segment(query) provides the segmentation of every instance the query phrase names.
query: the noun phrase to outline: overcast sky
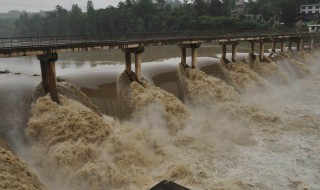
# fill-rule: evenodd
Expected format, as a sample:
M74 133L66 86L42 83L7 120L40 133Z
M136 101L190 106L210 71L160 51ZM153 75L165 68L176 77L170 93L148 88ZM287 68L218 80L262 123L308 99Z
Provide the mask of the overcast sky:
M87 0L0 0L0 12L7 12L10 10L21 10L19 11L25 10L29 12L38 12L41 10L46 11L55 9L55 5L60 5L65 8L69 10L70 10L72 4L78 4L83 10L87 10L86 9ZM119 2L124 0L92 0L96 9L103 8L104 8L110 5L115 6L117 6Z

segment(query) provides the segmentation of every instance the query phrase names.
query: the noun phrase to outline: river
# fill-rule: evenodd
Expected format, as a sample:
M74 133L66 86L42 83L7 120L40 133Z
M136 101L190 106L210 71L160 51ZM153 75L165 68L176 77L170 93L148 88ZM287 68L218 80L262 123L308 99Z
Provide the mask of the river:
M32 105L33 91L40 82L40 66L35 57L8 58L0 60L0 70L8 69L11 73L0 74L1 114L0 135L13 148L16 155L27 163L27 167L35 173L33 180L37 178L49 189L147 189L164 179L173 181L192 189L320 189L319 123L320 85L319 69L316 52L285 53L277 55L263 63L248 58L246 53L238 53L239 62L224 66L216 56L221 51L219 44L203 44L199 51L199 67L201 71L178 67L180 50L175 46L147 47L142 58L142 75L145 79L142 85L128 83L125 75L120 75L124 69L124 54L119 50L65 53L60 54L56 65L57 77L62 81L61 88L80 97L87 95L91 101L81 98L82 104L67 96L61 98L62 105L58 106L47 97L40 98ZM248 44L240 44L239 52L248 52ZM69 83L80 89L85 95L72 88ZM45 188L37 182L33 189ZM92 107L98 107L103 116Z

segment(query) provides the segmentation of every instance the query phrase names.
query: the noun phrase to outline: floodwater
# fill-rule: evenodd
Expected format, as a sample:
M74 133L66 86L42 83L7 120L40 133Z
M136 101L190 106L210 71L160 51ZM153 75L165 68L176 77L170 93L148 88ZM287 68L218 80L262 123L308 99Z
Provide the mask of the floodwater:
M261 63L247 56L248 48L247 44L240 44L238 58L239 62L225 65L215 56L220 53L220 47L216 44L204 44L199 50L199 70L179 68L180 50L176 46L148 47L143 55L142 74L145 80L141 84L128 82L127 76L122 73L124 69L124 54L119 50L68 53L60 54L56 67L58 77L67 81L59 83L61 105L54 104L48 96L39 98L40 67L38 61L33 57L0 59L0 70L8 69L12 73L0 75L1 114L0 135L14 150L15 155L11 154L0 142L0 165L1 189L8 189L24 185L30 189L98 189L148 189L162 180L171 180L191 189L297 189L306 190L320 189L320 144L319 140L320 118L320 69L315 52L281 53ZM15 184L10 181L17 178L21 179Z

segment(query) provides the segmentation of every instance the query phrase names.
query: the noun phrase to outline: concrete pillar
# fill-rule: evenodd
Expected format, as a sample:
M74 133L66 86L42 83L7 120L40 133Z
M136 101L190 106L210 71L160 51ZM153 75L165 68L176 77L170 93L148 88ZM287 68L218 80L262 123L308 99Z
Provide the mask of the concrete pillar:
M51 99L57 103L59 103L59 99L58 95L57 86L56 75L55 62L49 62L48 68L49 84L49 88Z
M288 49L291 50L292 50L292 39L289 39Z
M236 62L237 49L238 43L234 43L236 44L232 44L232 62Z
M44 62L40 60L41 71L42 81L42 83L41 81L43 87L45 91L45 93L48 93L49 91L49 85L48 70L48 63L46 62Z
M55 65L55 60L56 62L58 58L58 54L56 53L46 53L48 54L37 55L38 60L40 61L42 78L42 84L46 92L47 91L50 93L51 99L57 103L59 103L59 100L57 88L56 74Z
M276 49L276 41L272 41L272 52L275 53Z
M309 43L310 49L313 50L314 48L314 38L311 37Z
M135 53L135 71L137 78L138 82L140 82L142 78L141 75L141 53Z
M301 39L297 40L297 51L300 51L301 49L301 40L299 40Z
M181 63L185 68L187 66L186 61L186 47L181 47Z
M260 50L259 55L260 61L261 61L265 60L263 59L264 55L264 42L262 41L260 41Z
M304 39L301 39L301 41L300 46L301 44L300 50L303 50L304 48L305 43L304 45L305 42Z
M281 49L280 47L282 53L283 52L285 51L285 41L281 41Z
M227 56L226 58L227 49L227 45L228 44L224 43L222 45L222 58L226 63L227 61Z
M125 64L126 70L125 70L128 75L130 81L133 82L133 81L140 82L142 78L141 73L141 55L144 51L144 47L138 44L133 44L135 45L129 45L132 47L124 47L120 50L125 53L125 58L126 62ZM133 75L131 58L131 54L134 54L135 68L135 74L137 75Z
M129 51L125 51L125 59L126 63L125 61L126 66L125 64L126 68L126 71L128 75L131 75L132 71L131 64L131 53Z
M185 43L181 44L178 44L178 45L181 49L181 63L184 67L188 67L188 65L186 63L186 50L187 48L191 48L191 60L192 58L191 67L193 68L197 68L197 50L201 45L201 43Z
M255 47L255 42L254 41L250 41L250 54L253 55L254 55Z
M191 49L192 63L192 68L197 68L197 47L192 47Z

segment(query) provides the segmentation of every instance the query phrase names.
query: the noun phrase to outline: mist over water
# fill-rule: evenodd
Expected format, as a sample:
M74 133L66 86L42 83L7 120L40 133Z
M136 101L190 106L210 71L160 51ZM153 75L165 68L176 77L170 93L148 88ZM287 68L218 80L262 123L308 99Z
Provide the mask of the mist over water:
M216 58L199 58L200 70L185 68L178 65L179 59L164 60L163 67L151 68L160 63L145 63L144 79L141 85L137 83L129 83L126 74L120 74L106 80L99 71L92 71L96 78L80 73L63 77L70 82L59 82L61 105L52 102L48 95L41 98L41 85L36 88L32 106L32 115L26 129L26 136L29 143L27 149L16 154L28 163L28 169L36 173L40 181L50 189L148 189L162 180L172 180L191 189L314 189L320 189L320 144L319 140L320 108L320 87L319 66L316 60L318 56L313 52L303 52L296 54L280 53L273 59L266 58L264 62L244 56L245 60L225 65L220 64ZM110 105L114 108L112 116L101 115L96 106L100 108L104 99L110 99L103 105ZM106 115L110 107L100 111ZM72 86L77 85L86 95ZM117 93L111 94L114 89Z

